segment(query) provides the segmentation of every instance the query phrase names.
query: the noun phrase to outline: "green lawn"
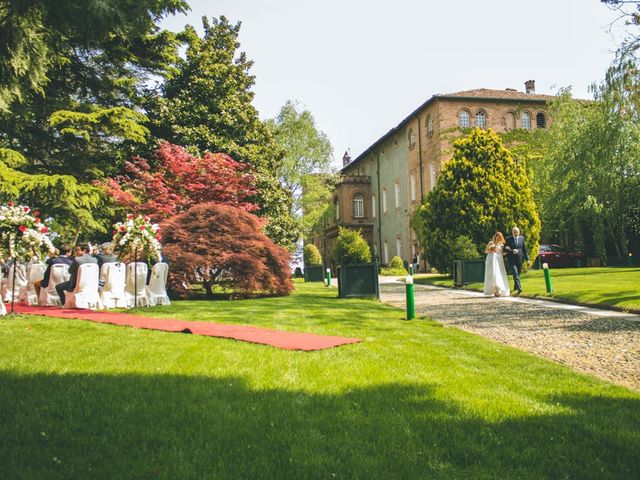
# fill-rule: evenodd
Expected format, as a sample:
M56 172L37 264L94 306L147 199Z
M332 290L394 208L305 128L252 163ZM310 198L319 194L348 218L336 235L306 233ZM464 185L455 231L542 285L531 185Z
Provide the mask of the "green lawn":
M630 309L640 309L640 268L623 268L615 267L597 268L578 268L556 269L551 270L552 285L554 290L553 295L547 295L543 272L542 270L532 270L521 276L523 291L523 296L548 296L569 301L585 303L607 305ZM453 287L453 281L451 276L439 275L417 275L415 281L417 283ZM483 283L471 283L464 288L483 291ZM513 288L512 276L509 276L509 285Z
M0 470L2 478L107 478L292 478L460 478L483 479L634 478L640 470L640 395L466 332L444 328L429 320L403 321L403 312L371 300L337 300L335 289L327 290L319 284L297 284L297 291L292 297L237 301L195 301L144 311L151 314L359 337L365 342L317 352L292 352L237 341L141 330L79 321L32 317L0 320Z

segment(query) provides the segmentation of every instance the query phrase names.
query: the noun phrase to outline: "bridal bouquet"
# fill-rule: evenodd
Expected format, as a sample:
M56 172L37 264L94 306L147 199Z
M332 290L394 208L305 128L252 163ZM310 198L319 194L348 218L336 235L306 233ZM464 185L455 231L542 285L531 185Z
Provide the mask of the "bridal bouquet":
M10 202L5 206L0 206L0 254L6 258L13 257L19 260L28 261L35 255L42 259L54 249L53 245L48 235L48 227L41 221L38 210L33 211L27 206L17 206Z
M158 225L151 223L149 217L145 217L141 215L135 216L128 213L126 221L116 223L114 226L112 244L113 251L121 259L129 258L134 259L137 254L138 259L142 257L146 258L152 263L160 260L161 256L161 245L159 241L158 229Z

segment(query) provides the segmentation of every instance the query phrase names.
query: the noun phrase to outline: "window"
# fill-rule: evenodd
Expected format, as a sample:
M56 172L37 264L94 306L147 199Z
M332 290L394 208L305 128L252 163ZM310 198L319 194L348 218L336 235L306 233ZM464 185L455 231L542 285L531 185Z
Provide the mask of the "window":
M383 244L383 259L384 263L388 263L388 243L385 241Z
M433 135L433 120L431 116L428 116L427 121L427 133L428 137L432 137Z
M358 193L353 197L353 217L356 218L363 218L364 216L364 199L362 194Z
M434 163L430 163L430 190L433 190L435 186L436 182L436 168Z
M382 194L382 207L383 213L386 213L387 211L387 194L386 189L383 189Z
M505 125L507 130L511 130L515 128L515 116L513 112L508 112L505 117Z
M414 201L416 200L416 182L415 175L411 173L410 178L410 186L411 200Z
M410 148L414 148L415 147L416 139L415 133L413 129L410 129L408 134L409 146Z
M536 116L536 124L537 128L542 128L542 129L546 128L546 118L544 114L545 113L538 113Z
M375 218L376 216L376 199L375 195L372 195L371 200L371 205L372 217Z
M339 221L340 219L340 203L338 199L336 198L334 201L334 217L336 221Z
M395 208L400 208L400 185L399 183L395 183Z
M459 125L461 128L465 128L469 127L470 122L469 121L469 113L465 110L459 112Z
M531 127L531 118L529 113L524 111L521 115L521 128L526 129L530 129Z
M396 238L396 255L401 258L402 258L402 247L401 240L400 238Z
M477 111L475 118L476 126L480 128L485 128L486 126L486 115L483 111L479 111L478 113Z

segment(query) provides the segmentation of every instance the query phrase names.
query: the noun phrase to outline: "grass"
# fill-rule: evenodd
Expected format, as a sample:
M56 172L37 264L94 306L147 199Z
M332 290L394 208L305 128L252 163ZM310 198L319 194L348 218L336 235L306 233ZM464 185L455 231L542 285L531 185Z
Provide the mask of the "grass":
M595 267L591 268L577 268L555 269L551 270L552 285L554 293L549 296L546 292L543 270L532 270L521 276L523 296L540 297L550 297L575 302L598 305L613 306L625 309L635 309L640 310L640 268L603 267L603 268ZM417 283L453 287L453 281L451 276L443 275L417 275L415 281ZM483 291L483 283L471 283L466 286L467 289ZM509 275L509 283L513 287L513 280Z
M429 320L403 321L403 312L371 300L340 300L319 284L299 284L292 297L239 301L193 301L145 310L144 314L252 325L363 338L363 343L315 352L294 352L230 340L139 330L80 321L33 317L0 320L0 470L3 478L292 478L522 478L633 478L640 469L640 394L572 371L562 366L459 330L444 328Z

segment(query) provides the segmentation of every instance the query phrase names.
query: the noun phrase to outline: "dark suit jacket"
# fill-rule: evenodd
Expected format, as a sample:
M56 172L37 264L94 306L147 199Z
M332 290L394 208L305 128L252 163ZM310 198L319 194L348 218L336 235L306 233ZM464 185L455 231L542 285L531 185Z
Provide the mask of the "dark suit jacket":
M520 266L524 260L529 260L529 256L526 247L526 242L525 238L520 234L517 239L512 236L505 237L506 242L505 249L507 253L507 259L510 265L516 265ZM514 255L513 250L517 249L518 253Z
M99 264L96 258L88 254L86 254L79 257L75 257L69 268L70 278L69 283L69 287L67 291L72 291L76 287L77 279L77 273L80 265L87 263Z
M105 256L104 254L96 256L100 268L103 264L108 263L116 263L119 261L117 256L112 254L106 255Z
M48 287L52 265L60 264L64 264L69 266L72 264L72 260L66 256L60 256L51 258L46 261L47 265L42 282L41 283L41 287L44 288Z

